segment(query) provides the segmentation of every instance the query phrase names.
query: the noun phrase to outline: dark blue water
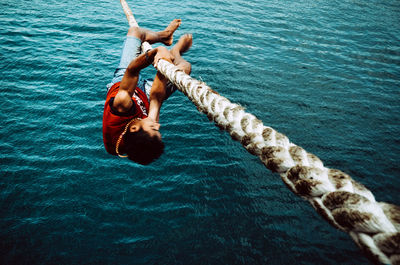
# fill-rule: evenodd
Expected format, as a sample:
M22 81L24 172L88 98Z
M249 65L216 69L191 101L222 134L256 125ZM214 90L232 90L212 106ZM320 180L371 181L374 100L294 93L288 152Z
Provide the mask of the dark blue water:
M84 1L25 0L0 2L0 166L0 264L354 264L367 263L366 259L346 234L330 227L311 207L288 190L277 175L271 173L253 156L212 124L178 91L163 107L161 116L162 132L167 149L161 159L146 168L106 154L102 144L102 112L107 84L111 79L128 25L118 1ZM378 200L399 204L400 172L400 7L399 1L264 1L128 1L141 26L159 31L175 17L184 20L176 35L176 39L184 33L194 33L194 45L186 57L193 65L193 76L205 82L232 101L244 106L268 125L287 135L292 141L320 157L328 167L339 168L370 188ZM153 75L155 70L147 70L146 74Z

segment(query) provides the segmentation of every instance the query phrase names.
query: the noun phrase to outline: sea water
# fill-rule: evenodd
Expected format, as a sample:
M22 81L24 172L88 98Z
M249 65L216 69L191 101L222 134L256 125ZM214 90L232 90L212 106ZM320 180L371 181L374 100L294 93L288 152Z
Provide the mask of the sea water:
M160 122L166 149L164 155L150 166L143 166L106 154L102 141L102 112L108 83L118 62L128 24L118 1L85 1L24 0L20 1L1 1L0 6L0 138L0 264L359 264L368 262L347 234L333 228L314 212L309 204L290 192L277 175L267 170L258 159L207 120L182 93L176 92L162 107ZM193 48L184 56L193 66L192 76L205 82L222 95L243 106L269 126L288 136L290 140L321 158L327 167L341 169L372 190L377 200L400 205L400 102L400 1L321 0L283 1L206 0L182 1L128 1L139 24L154 31L162 30L173 18L182 18L182 24L175 34L175 41L185 33L193 33ZM155 74L154 68L143 72L148 78Z

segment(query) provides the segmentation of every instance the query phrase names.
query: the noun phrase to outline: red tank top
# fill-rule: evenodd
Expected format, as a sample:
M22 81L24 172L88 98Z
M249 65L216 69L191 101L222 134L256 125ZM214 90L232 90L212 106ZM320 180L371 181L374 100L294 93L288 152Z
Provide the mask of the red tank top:
M141 90L137 88L132 96L133 104L131 111L124 113L120 113L112 106L114 99L118 92L120 86L120 82L116 82L110 89L107 94L104 108L103 117L103 140L106 151L111 154L117 155L116 150L116 144L119 137L125 128L127 124L134 118L146 118L148 114L149 106L149 102L147 97L145 93ZM119 146L119 153L123 148L124 143L122 139Z

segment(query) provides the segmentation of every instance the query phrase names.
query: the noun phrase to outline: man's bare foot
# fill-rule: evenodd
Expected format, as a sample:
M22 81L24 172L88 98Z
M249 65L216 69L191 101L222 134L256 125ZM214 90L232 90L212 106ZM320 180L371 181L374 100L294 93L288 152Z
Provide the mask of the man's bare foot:
M181 36L177 43L174 45L170 52L175 56L177 55L181 55L187 51L189 50L192 45L193 38L192 34L183 34L185 35Z
M166 35L162 38L161 42L167 46L168 46L172 45L173 41L173 34L176 30L181 24L181 19L175 19L170 22L170 23L165 29L162 33Z

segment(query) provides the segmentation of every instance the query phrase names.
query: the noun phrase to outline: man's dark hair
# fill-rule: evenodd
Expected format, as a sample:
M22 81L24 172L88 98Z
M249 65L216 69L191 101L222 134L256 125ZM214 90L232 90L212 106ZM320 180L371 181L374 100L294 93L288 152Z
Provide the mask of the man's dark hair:
M164 144L161 139L156 136L152 137L146 132L141 129L136 132L127 132L124 137L124 143L125 151L129 159L140 164L145 165L149 164L155 160L160 157L164 150Z

